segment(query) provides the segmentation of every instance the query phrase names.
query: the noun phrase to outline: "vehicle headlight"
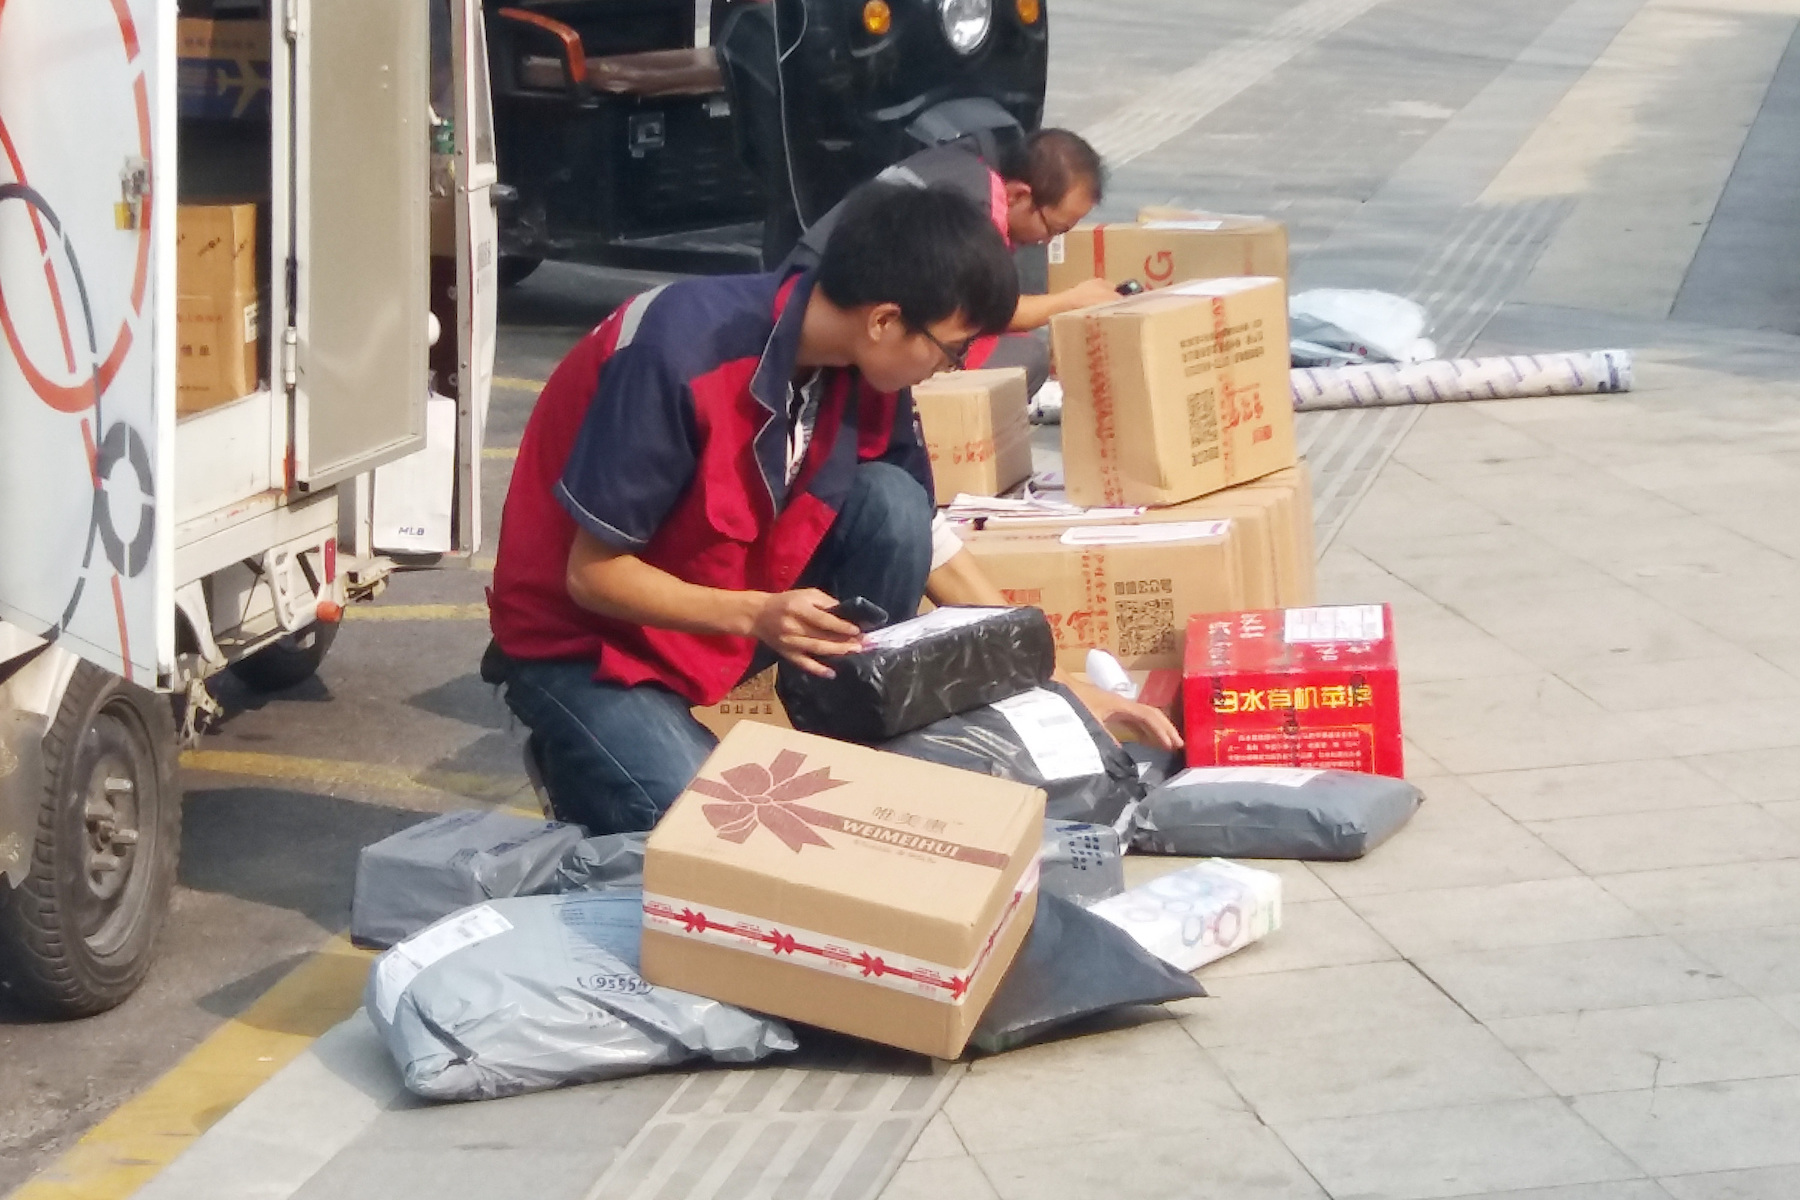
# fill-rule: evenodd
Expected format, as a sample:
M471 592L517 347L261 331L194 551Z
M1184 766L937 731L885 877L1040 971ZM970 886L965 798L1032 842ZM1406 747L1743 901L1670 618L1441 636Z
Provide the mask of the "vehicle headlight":
M965 54L973 52L984 40L991 24L992 0L938 0L942 25L946 38L957 52Z

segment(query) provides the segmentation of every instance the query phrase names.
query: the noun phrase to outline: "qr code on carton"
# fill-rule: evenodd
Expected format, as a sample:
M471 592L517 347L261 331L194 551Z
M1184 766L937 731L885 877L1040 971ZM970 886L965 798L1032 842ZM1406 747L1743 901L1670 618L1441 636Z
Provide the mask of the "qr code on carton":
M1197 466L1218 458L1220 453L1219 413L1213 388L1206 388L1189 394L1187 402L1190 437L1191 465Z
M1176 626L1173 597L1118 600L1115 605L1118 644L1121 656L1127 658L1155 654L1173 654L1176 649Z

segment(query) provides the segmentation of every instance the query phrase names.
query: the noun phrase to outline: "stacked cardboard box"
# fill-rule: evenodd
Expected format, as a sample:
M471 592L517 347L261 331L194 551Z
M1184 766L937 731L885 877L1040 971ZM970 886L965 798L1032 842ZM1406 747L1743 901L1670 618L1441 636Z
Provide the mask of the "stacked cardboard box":
M771 667L735 687L720 703L710 706L697 706L692 709L693 716L718 738L722 738L740 722L748 721L788 728L792 726L776 690L776 667Z
M1090 278L1104 278L1116 285L1133 280L1152 290L1188 281L1236 276L1268 276L1286 280L1288 273L1288 244L1284 225L1264 218L1190 212L1176 209L1147 209L1140 212L1138 223L1082 225L1054 240L1049 247L1048 286L1058 292Z
M1026 376L1021 368L953 372L941 374L911 390L932 465L937 504L948 504L960 493L997 497L1028 479L1032 469Z
M209 120L269 119L271 109L270 65L271 57L271 26L267 19L219 19L184 17L177 21L177 100L180 117Z
M257 284L256 204L179 205L176 250L178 359L177 364L177 413L192 414L252 393L257 387L260 317Z
M1053 319L1052 333L1063 390L1062 429L1065 483L1069 500L1080 505L1166 505L1190 500L1293 466L1297 459L1290 388L1285 287L1278 278L1248 277L1194 282Z

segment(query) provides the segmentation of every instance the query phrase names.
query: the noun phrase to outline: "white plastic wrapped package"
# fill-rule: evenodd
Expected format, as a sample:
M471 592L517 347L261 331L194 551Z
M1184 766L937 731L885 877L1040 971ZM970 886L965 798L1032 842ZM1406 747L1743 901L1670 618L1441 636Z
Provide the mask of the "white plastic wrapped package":
M470 810L434 817L363 848L359 855L352 903L351 938L356 945L383 949L449 914L480 901L555 890L562 860L584 839L580 826L492 811Z
M1367 362L1412 362L1436 357L1436 347L1423 337L1428 322L1424 308L1403 297L1375 290L1326 288L1309 290L1290 297L1289 307L1293 365L1298 366L1323 366Z
M1192 867L1165 875L1090 906L1090 911L1129 932L1142 947L1180 969L1191 971L1236 951L1278 929L1281 923L1281 881L1275 874L1219 859L1210 859Z
M726 1004L647 983L638 973L643 904L640 890L607 891L498 900L466 909L393 947L377 959L365 990L366 1009L411 1092L435 1100L485 1099L632 1075L701 1058L723 1063L749 1063L798 1045L786 1025Z
M1414 785L1392 777L1343 771L1261 766L1190 768L1152 789L1138 811L1133 847L1146 852L1178 855L1337 861L1358 859L1399 830L1418 808L1422 795Z
M1632 388L1632 357L1628 350L1603 350L1549 354L1295 369L1289 373L1295 411L1622 392Z

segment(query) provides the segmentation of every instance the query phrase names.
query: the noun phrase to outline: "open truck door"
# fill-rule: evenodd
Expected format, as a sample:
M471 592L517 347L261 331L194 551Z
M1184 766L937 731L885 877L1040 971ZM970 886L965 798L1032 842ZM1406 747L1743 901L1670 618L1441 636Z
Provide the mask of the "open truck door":
M449 383L457 403L456 505L452 549L459 554L474 556L483 541L481 475L485 430L493 377L498 327L498 176L485 29L479 0L437 0L452 5L452 39L457 57L454 72L454 227L456 242L455 337L456 369Z

